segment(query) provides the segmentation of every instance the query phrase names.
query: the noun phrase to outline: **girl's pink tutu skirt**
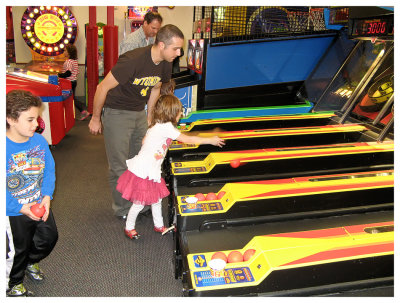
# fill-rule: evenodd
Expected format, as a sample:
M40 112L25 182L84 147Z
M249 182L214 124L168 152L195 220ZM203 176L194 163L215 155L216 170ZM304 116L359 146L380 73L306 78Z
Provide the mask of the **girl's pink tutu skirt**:
M169 195L170 193L166 186L164 179L162 177L160 183L155 182L147 178L143 179L137 176L128 170L127 170L118 178L116 189L121 193L123 198L132 202L136 204L146 205L150 205L156 203L161 199Z

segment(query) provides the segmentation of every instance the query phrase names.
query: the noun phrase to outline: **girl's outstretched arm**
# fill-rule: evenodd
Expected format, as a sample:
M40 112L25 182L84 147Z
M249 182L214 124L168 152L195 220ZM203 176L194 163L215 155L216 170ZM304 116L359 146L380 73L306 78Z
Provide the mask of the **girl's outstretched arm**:
M217 136L208 137L190 136L189 136L182 133L178 136L177 140L184 143L193 144L210 144L216 146L223 147L221 146L225 145L224 139L221 138Z

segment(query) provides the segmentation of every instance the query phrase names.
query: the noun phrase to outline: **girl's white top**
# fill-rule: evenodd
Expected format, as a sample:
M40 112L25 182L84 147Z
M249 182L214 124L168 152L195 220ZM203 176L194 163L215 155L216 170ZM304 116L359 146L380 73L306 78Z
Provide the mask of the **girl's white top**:
M143 141L141 149L136 156L126 161L129 172L130 171L140 178L152 180L159 183L161 182L161 166L171 142L179 137L180 131L170 122L166 123L157 123L152 127L148 129Z

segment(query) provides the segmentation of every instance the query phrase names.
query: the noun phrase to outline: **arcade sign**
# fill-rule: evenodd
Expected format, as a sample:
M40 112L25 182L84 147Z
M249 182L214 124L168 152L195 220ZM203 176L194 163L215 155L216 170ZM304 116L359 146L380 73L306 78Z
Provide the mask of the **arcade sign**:
M67 44L73 44L77 36L77 31L78 31L76 19L67 6L31 6L27 8L22 17L21 24L21 32L24 39L27 44L32 50L41 55L48 56L57 56L63 54L64 51Z
M156 11L153 7L149 6L128 6L128 19L135 21L143 21L146 14L151 11Z

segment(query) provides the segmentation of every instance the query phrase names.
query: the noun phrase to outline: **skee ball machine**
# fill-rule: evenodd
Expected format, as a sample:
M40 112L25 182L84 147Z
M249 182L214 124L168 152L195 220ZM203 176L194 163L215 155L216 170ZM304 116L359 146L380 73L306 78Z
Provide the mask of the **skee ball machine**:
M272 146L264 146L265 150L256 152L228 151L220 159L217 155L211 160L192 160L197 162L192 169L189 162L181 161L181 165L170 167L193 177L176 176L174 189L177 231L174 235L176 246L175 256L176 276L182 279L185 296L330 296L340 295L392 296L394 281L394 241L393 150L394 128L393 12L386 9L365 10L359 7L350 8L347 35L357 43L332 78L326 81L321 94L316 95L314 111L334 111L333 124L343 127L353 125L366 128L355 141L324 143L318 146L298 146L276 149ZM292 169L293 175L266 179L256 178L252 181L251 163L258 157L266 159L270 156L280 158L283 167L289 168L297 153L312 153L313 150L321 154L309 155L308 165L313 171L313 160L320 174L295 177L301 170ZM383 161L375 163L386 167L375 171L365 168L369 163L346 161L335 170L335 165L331 165L324 175L324 165L322 161L324 151L332 154L326 156L339 161L339 154L351 160L351 149L356 149L355 156L365 148L372 148L387 145L389 154ZM226 174L222 171L213 179L223 178L217 186L203 175L222 163L232 165L232 161L238 159L244 163L237 164L238 173ZM313 90L302 87L298 93L299 97L313 99ZM222 268L214 265L215 253L227 261ZM206 196L194 205L190 198L197 193ZM256 173L263 174L262 161L252 166ZM318 64L322 65L332 57L329 51ZM215 197L207 198L211 188L215 191ZM290 152L289 158L274 153ZM321 74L315 73L310 78L321 78ZM342 172L353 167L354 171ZM235 212L235 204L241 205ZM307 210L307 205L311 206L312 211ZM372 197L377 193L375 203ZM204 164L204 169L196 169Z

